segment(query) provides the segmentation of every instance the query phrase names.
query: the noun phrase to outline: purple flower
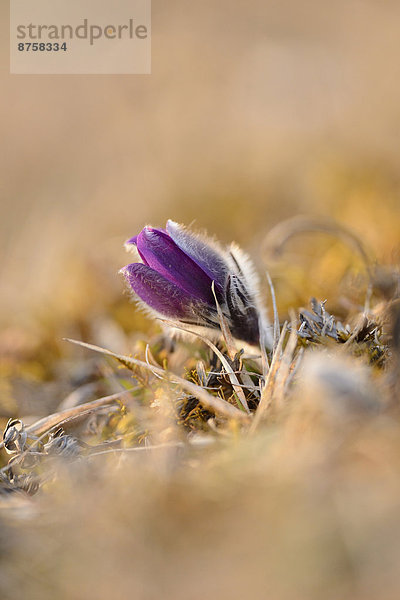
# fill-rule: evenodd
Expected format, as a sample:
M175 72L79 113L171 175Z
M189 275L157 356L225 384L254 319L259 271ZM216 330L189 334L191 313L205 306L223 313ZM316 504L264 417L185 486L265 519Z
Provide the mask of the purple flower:
M151 313L183 324L189 329L197 331L201 328L218 332L220 327L215 298L216 297L233 336L250 344L258 344L260 339L260 327L262 327L267 345L271 346L271 333L262 308L259 303L258 280L250 260L234 243L227 249L221 248L216 242L192 232L182 225L169 220L165 230L147 226L138 235L126 241L126 248L136 250L142 262L129 264L121 270L128 283L140 301ZM212 288L213 281L215 296Z

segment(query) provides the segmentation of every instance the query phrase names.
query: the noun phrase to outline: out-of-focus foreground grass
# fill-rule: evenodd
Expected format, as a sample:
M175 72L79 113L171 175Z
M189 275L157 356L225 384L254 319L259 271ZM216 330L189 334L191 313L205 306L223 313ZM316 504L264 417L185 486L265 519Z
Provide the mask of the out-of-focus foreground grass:
M252 255L262 275L267 267L274 282L281 320L314 297L327 301L328 310L345 321L355 319L363 311L369 280L358 251L341 236L305 231L289 240L278 257L272 255L264 237L278 223L301 213L311 219L331 219L352 231L382 268L376 272L371 307L379 320L393 294L387 274L398 273L400 228L399 131L400 79L398 71L400 8L396 2L344 1L322 6L319 1L241 2L161 3L153 0L153 74L149 76L10 76L7 71L7 35L2 36L1 111L3 116L0 224L0 422L3 429L9 417L21 417L26 424L61 408L121 390L121 378L112 362L62 341L64 337L78 338L123 353L143 356L146 341L157 339L158 328L131 305L116 271L128 261L122 243L147 223L162 225L167 217L206 228L225 242L238 241ZM100 456L57 467L57 474L33 497L2 498L0 583L4 597L97 599L108 598L240 598L399 598L400 436L396 354L389 349L386 368L371 367L364 354L337 357L335 348L329 350L335 375L346 372L354 387L333 387L326 365L308 358L289 399L251 435L232 422L216 432L205 425L201 435L213 443L186 445L187 433L169 413L169 392L150 385L142 398L98 435L98 422L85 424L82 431L104 440L108 431L139 443L147 438L154 444L173 443L155 451ZM201 343L156 356L181 376L205 353ZM385 407L377 416L350 406L358 393L362 403L371 396ZM0 7L5 34L9 24L4 4ZM384 321L385 334L391 334L391 320Z

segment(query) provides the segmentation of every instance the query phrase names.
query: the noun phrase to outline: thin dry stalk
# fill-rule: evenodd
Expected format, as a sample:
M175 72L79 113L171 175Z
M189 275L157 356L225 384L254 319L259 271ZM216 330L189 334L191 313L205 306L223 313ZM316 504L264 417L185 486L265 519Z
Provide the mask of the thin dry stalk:
M88 349L111 357L117 360L129 369L133 366L138 366L149 371L157 373L165 379L178 385L190 394L196 397L199 402L207 409L223 417L244 420L248 420L245 413L226 401L212 395L205 391L202 387L188 381L174 374L172 374L159 367L152 366L143 361L124 355L117 354L109 350L90 344L76 340L65 338L65 340Z
M236 400L240 408L241 407L249 414L250 412L248 406L247 401L244 394L239 382L233 370L226 359L217 347L209 340L207 338L196 332L193 332L183 327L172 321L162 320L162 321L170 326L183 331L187 333L190 333L196 336L207 344L219 358L229 377L232 386L237 395Z
M81 416L85 416L91 412L95 411L113 404L119 400L124 396L138 389L138 387L134 387L90 402L85 403L73 408L58 412L43 418L25 428L25 429L28 434L40 436L56 426L60 426L61 422L65 424L70 420L75 419Z
M275 382L275 377L281 360L283 344L287 330L287 322L285 322L282 328L281 333L277 347L273 354L273 358L264 385L262 389L260 401L254 416L254 418L250 428L250 433L253 434L270 406L272 399Z
M231 360L234 360L237 353L237 349L227 321L221 309L215 293L215 286L213 281L211 286L214 297L220 324L222 334L227 348L228 354Z
M277 347L279 341L280 335L280 328L279 317L277 307L275 291L274 286L272 280L268 271L266 271L266 275L270 289L271 296L273 307L274 320L273 343L273 350L275 351Z
M298 340L296 328L296 317L294 311L290 311L291 321L291 330L290 335L281 359L279 363L279 367L276 372L275 384L273 392L274 402L277 408L281 407L283 405L290 375L294 365L294 355Z

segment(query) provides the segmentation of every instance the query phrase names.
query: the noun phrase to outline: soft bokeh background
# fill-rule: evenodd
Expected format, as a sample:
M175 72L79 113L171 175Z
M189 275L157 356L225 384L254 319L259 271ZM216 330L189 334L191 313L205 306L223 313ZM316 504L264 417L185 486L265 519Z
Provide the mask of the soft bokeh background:
M367 289L364 268L356 250L336 235L304 233L289 241L277 263L264 252L263 238L280 221L300 215L329 218L352 230L371 255L387 266L399 262L400 216L400 3L396 0L235 0L203 1L153 0L152 76L20 76L8 74L8 2L0 1L1 26L0 297L0 428L10 416L43 416L56 410L66 397L72 402L92 399L113 390L114 370L106 360L62 341L67 336L97 343L122 353L131 351L152 325L129 303L117 270L128 261L122 243L147 223L162 225L167 217L203 228L227 243L234 239L248 250L262 272L267 265L275 285L281 318L315 294L338 317L361 311ZM0 548L5 559L0 566L0 585L10 594L1 597L98 599L107 598L236 598L390 600L399 598L399 415L350 417L346 407L341 417L319 421L330 391L312 388L312 373L306 371L289 423L270 423L257 437L241 439L233 429L216 448L181 452L181 447L154 454L141 453L77 463L39 494L1 513ZM359 375L349 357L348 379L358 391ZM383 371L376 397L381 400L390 382ZM367 374L365 388L373 391L375 375ZM343 365L332 364L336 374L347 373ZM307 409L308 394L317 408Z

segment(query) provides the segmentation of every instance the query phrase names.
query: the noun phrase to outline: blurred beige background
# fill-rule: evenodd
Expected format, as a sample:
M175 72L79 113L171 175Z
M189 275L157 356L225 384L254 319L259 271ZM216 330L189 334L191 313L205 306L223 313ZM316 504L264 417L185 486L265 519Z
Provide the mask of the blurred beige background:
M332 3L309 0L189 2L152 0L152 76L21 76L8 74L8 10L6 1L1 2L1 119L2 123L1 208L0 318L3 325L39 332L43 321L56 323L57 336L75 333L72 324L88 313L97 314L121 295L122 284L116 271L128 261L121 244L146 223L162 224L167 217L204 226L226 242L235 239L255 255L264 234L279 220L298 214L329 215L354 229L382 256L391 257L399 237L400 29L400 5L397 1L349 0Z
M0 429L10 417L44 415L56 411L71 391L75 402L94 399L111 392L121 371L104 358L62 341L66 336L101 344L119 352L137 352L136 339L150 326L127 300L118 269L129 261L122 244L146 223L163 224L167 217L204 227L227 243L234 239L245 247L262 269L261 241L276 223L299 214L329 217L350 228L382 263L400 263L400 0L197 0L153 0L152 76L9 76L8 1L1 0L0 308ZM349 360L348 372L339 362L313 380L309 369L291 404L282 405L255 437L236 427L222 429L218 445L193 447L189 455L181 448L126 455L126 461L69 463L54 485L49 482L14 528L18 513L8 508L1 525L0 547L5 549L0 582L15 594L19 582L29 598L114 598L131 596L168 599L235 598L390 600L399 598L399 471L400 441L396 408L370 420L362 379ZM297 308L312 295L327 300L328 310L341 318L362 311L366 282L354 251L332 236L303 236L291 241L279 264L268 264L277 292L281 319L290 305ZM167 407L154 386L135 403L122 432L128 445L141 429L141 410L151 406ZM371 394L394 397L395 372L371 370ZM344 385L337 409L329 398L341 388L341 369L345 380L354 378L354 398ZM165 414L151 408L155 441ZM179 365L179 350L167 360Z

